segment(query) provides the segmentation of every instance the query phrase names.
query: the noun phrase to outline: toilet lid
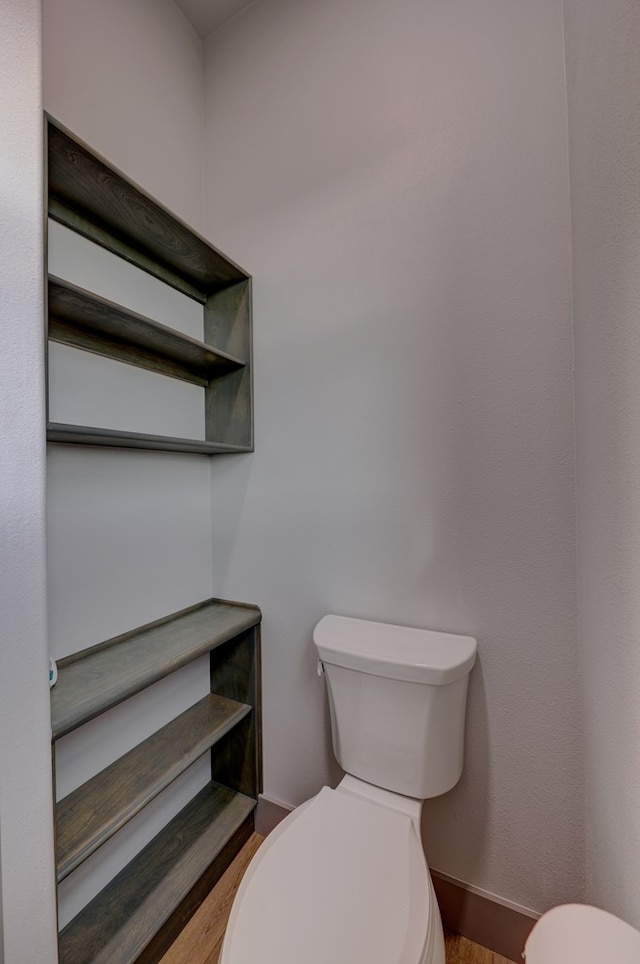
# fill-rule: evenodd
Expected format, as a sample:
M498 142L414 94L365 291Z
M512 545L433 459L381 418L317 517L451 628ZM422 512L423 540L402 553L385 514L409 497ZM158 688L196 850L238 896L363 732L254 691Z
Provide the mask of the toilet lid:
M324 788L270 845L270 840L260 850L239 895L225 943L225 960L237 964L255 964L260 960L285 964L356 964L415 964L421 959L429 925L429 896L426 866L419 839L409 816L340 791Z

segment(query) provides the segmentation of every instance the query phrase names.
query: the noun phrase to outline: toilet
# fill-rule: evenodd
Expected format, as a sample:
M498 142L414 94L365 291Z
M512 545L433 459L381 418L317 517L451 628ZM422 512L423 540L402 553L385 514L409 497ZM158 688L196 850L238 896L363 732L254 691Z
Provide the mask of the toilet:
M527 964L628 964L640 964L640 931L610 913L590 905L566 904L554 908L543 915L534 927L526 943L523 957Z
M287 816L265 840L246 871L233 904L219 964L426 964L445 964L442 924L421 841L420 820L423 800L449 791L461 777L468 678L476 658L476 641L469 637L329 615L320 620L314 631L320 673L326 678L334 754L346 774L336 789L326 787Z

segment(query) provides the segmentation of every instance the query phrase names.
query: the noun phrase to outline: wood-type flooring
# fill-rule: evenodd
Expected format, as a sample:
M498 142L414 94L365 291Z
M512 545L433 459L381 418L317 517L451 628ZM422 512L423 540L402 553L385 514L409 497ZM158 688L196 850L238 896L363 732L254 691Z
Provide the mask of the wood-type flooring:
M217 964L232 903L239 883L248 865L264 838L256 833L251 838L162 959L160 964ZM512 964L507 959L458 935L445 934L446 964Z

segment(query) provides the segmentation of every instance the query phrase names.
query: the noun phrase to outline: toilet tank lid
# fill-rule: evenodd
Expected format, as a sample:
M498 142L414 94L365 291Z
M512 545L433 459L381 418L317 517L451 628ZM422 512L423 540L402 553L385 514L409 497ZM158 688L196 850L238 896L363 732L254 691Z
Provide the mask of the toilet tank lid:
M327 615L320 620L314 630L313 637L321 660L326 663L388 678L434 685L448 684L469 673L475 662L477 645L473 637L395 625L335 615Z

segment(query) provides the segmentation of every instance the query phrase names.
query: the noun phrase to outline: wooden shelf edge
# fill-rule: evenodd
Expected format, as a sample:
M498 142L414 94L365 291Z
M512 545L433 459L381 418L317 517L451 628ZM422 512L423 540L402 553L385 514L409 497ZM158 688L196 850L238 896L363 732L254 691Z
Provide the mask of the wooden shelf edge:
M262 618L258 607L211 599L106 641L58 662L58 680L51 693L52 739L57 739L201 656L258 625Z
M176 909L203 877L227 844L253 813L257 801L210 782L97 896L61 932L59 940L59 964L133 964L168 922Z
M50 219L99 246L197 302L204 305L208 297L201 286L196 286L181 275L164 266L159 266L156 260L146 255L108 229L70 207L60 199L50 195L48 202L48 215Z
M246 272L134 182L50 115L45 112L48 150L49 212L55 219L173 286L202 301L206 295L250 277Z
M49 423L47 427L47 440L53 443L72 444L158 451L207 455L245 453L253 451L252 447L207 441L171 437L60 423Z
M56 810L57 878L60 882L147 805L153 799L251 712L251 706L211 693L57 803Z
M49 339L141 367L203 385L225 373L243 368L246 364L243 360L206 343L131 310L62 279L49 275L48 285Z

